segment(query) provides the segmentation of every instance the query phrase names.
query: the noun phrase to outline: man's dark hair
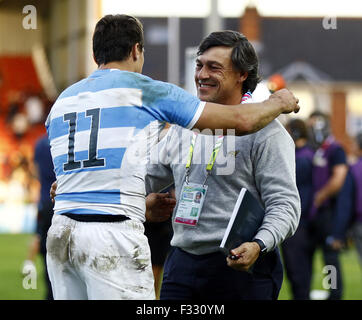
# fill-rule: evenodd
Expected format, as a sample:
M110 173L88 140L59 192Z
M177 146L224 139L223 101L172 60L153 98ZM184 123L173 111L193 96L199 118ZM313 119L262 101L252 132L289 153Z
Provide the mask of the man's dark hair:
M235 70L248 73L248 77L243 83L242 93L249 91L253 92L261 79L258 73L258 58L252 45L244 35L238 32L229 30L213 32L203 39L198 48L197 56L199 56L212 47L221 46L233 48L232 50L231 57L232 64Z
M286 126L292 137L294 141L295 141L302 138L307 139L308 139L308 132L307 127L304 121L300 119L293 119L289 121L289 122Z
M133 46L138 42L140 46L140 50L142 50L144 45L144 36L142 23L137 18L130 16L117 14L119 15L107 15L100 19L96 25L93 37L93 51L95 60L98 65L116 61L122 61L128 58L131 52Z

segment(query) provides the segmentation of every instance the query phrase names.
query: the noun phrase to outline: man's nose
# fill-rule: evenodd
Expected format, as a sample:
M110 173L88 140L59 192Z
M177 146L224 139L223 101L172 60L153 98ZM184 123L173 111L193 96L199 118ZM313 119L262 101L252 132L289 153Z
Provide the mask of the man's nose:
M206 67L204 66L198 71L197 76L197 77L200 81L201 80L209 78L209 74Z

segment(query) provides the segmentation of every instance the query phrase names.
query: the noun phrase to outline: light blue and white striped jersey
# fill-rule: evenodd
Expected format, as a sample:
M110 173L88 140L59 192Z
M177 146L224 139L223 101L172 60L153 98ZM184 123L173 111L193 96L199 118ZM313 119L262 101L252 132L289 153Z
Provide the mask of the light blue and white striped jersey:
M56 200L54 209L57 214L65 213L82 214L121 214L144 222L145 202L145 186L144 182L149 149L158 142L159 134L166 122L175 123L183 127L192 128L202 113L205 103L174 85L154 80L141 74L115 69L96 70L91 76L67 88L59 97L53 106L46 121L46 125L51 147L51 152L58 184Z

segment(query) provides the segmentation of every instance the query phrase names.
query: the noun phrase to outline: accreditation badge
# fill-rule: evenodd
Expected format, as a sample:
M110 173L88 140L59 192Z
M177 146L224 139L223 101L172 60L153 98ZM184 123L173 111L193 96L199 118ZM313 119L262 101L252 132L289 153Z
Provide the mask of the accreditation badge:
M200 216L206 194L208 186L199 184L192 183L188 183L184 182L179 199L178 203L178 207L175 216L175 223L178 223L191 226L196 226Z

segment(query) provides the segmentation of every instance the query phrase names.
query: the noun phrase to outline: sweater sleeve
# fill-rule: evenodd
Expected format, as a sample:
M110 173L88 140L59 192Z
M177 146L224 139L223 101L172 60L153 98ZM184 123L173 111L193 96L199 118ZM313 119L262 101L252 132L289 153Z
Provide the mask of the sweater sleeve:
M260 190L262 202L264 203L266 213L262 225L259 229L255 237L262 240L265 244L268 251L272 250L287 238L293 235L298 225L301 213L301 208L300 199L296 184L295 169L295 146L293 140L283 128L255 146L253 150L253 162L255 173L255 179L257 190Z

